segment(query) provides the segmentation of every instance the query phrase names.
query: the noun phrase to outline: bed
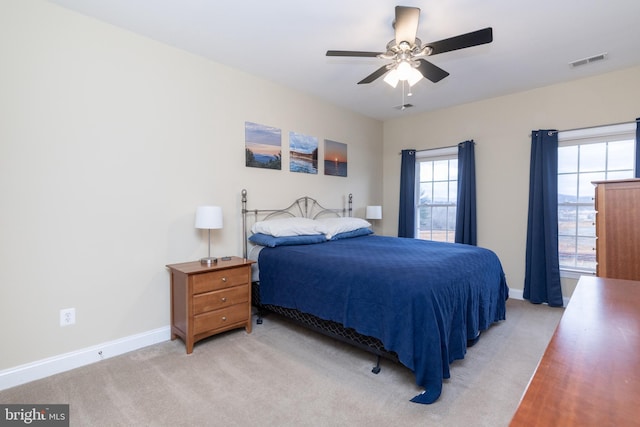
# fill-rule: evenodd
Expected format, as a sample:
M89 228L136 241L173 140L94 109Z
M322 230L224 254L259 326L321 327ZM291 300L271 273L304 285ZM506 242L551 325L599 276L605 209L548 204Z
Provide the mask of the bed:
M258 261L254 276L253 303L258 309L277 313L311 328L361 347L377 355L399 361L414 373L417 384L426 390L410 400L417 403L434 403L440 396L444 379L450 376L450 364L455 360L464 358L469 342L477 341L481 332L494 323L505 319L505 303L508 296L508 289L500 260L492 251L474 246L374 235L365 220L352 217L352 195L348 196L347 207L340 209L324 209L315 199L308 197L299 198L287 208L271 210L247 209L247 192L242 190L244 248L245 256ZM254 222L249 226L249 216Z

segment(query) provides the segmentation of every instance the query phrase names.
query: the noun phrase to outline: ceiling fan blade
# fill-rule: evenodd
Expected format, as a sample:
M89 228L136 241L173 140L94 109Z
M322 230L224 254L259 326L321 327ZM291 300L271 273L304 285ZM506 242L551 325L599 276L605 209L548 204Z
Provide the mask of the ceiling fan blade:
M416 68L423 76L434 83L436 83L449 75L448 72L427 61L423 59L419 59L420 65Z
M354 51L330 50L326 51L326 56L349 57L376 57L382 53L380 52Z
M419 21L420 12L419 8L412 7L396 6L395 11L396 16L394 21L395 37L396 44L399 44L404 41L407 42L412 46L414 45Z
M492 32L492 28L488 27L483 29L468 33L424 45L432 49L430 55L433 55L456 50L489 43L493 41Z
M375 80L385 74L388 70L387 65L384 65L359 82L357 83L360 84L365 84L373 82Z

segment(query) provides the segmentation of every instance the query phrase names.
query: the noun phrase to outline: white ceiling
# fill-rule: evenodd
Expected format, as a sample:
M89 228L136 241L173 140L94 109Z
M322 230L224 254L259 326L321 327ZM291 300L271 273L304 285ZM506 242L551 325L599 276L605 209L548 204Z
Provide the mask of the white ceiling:
M370 117L382 120L507 94L634 66L640 65L640 0L429 0L327 0L310 2L293 0L51 0L49 1L162 42L315 96ZM343 50L384 51L388 41L394 38L392 24L395 5L421 7L418 37L424 42L432 42L487 27L493 27L494 43L433 56L428 59L451 75L436 84L423 78L412 90L413 96L404 100L415 107L402 111L392 108L403 103L401 86L393 89L380 78L371 84L359 85L355 84L386 62L376 58L329 58L324 55L328 49ZM576 68L569 67L569 62L607 52L607 59Z

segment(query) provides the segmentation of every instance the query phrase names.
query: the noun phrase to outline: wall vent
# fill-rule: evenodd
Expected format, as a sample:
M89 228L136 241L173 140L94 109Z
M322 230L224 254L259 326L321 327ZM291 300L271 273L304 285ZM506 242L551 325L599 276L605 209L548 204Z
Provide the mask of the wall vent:
M607 55L606 51L605 53L600 54L570 62L569 65L573 68L580 66L586 65L595 62L600 61L606 59Z

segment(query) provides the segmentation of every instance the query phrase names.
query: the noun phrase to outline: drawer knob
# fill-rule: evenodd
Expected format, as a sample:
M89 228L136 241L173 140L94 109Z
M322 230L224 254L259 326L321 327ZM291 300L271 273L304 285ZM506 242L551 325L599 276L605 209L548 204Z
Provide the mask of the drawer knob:
M227 300L227 298L226 297L222 297L221 300L222 302L226 302Z
M227 319L226 315L225 317L224 315L222 318L222 321L226 321Z
M227 278L226 277L222 277L222 282L227 282Z

